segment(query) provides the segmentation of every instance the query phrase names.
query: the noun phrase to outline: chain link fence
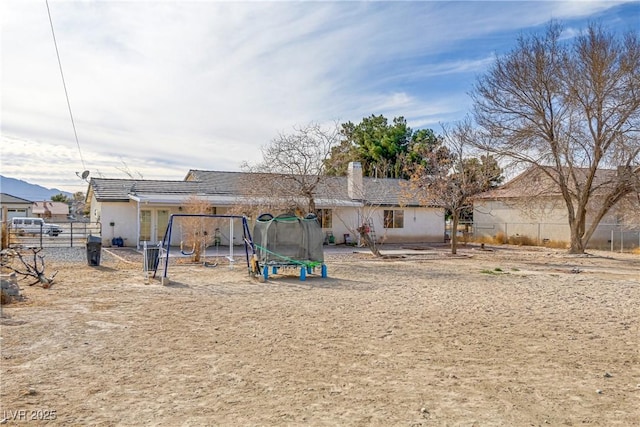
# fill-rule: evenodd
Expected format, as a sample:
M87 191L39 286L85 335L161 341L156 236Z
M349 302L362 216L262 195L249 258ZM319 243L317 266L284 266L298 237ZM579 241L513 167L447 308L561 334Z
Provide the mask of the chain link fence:
M492 241L496 243L559 247L568 247L570 240L570 231L567 223L483 223L463 224L469 234L469 240L482 241ZM627 252L632 251L640 247L640 224L625 225L600 223L588 243L587 248L594 249Z

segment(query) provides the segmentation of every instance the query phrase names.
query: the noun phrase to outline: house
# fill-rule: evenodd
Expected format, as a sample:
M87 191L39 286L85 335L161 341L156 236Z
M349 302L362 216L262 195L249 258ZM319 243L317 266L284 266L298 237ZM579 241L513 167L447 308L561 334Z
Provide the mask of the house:
M251 206L266 207L274 200L281 200L289 187L294 185L282 175L218 171L190 170L183 181L91 178L86 200L91 204L90 221L102 223L102 242L108 245L115 238L122 238L126 246L140 247L144 241L154 243L163 239L171 214L185 213L190 199L196 198L210 205L211 213L220 215L245 214L250 220L260 213L250 211ZM405 203L401 199L401 180L364 178L359 163L350 164L349 177L335 177L321 176L314 191L316 211L326 236L332 236L335 243L355 242L357 236L356 229L365 223L371 230L372 236L379 242L443 242L445 221L443 207L422 207L416 202ZM237 226L228 237L223 236L222 244L227 246L230 240L241 244L241 231ZM269 187L267 182L276 183ZM267 212L275 215L281 212ZM170 244L178 244L178 239ZM178 235L181 230L174 230Z
M69 214L69 204L63 202L47 201L37 201L33 203L32 212L33 216L45 219L51 222L60 221L67 221Z
M32 216L32 212L33 202L31 201L4 193L0 193L0 222L10 221L14 217L27 217Z
M506 243L508 240L521 241L527 240L540 245L550 242L567 243L571 240L567 207L558 187L541 168L530 168L499 188L477 195L473 201L473 232L475 238L496 238ZM625 236L619 233L628 233L628 243L638 245L639 236L637 231L640 224L640 201L637 194L632 194L614 206L600 222L589 242L589 247L598 247L609 248L614 240L619 238L623 240ZM618 180L619 170L602 169L597 171L593 184L594 193L591 199L591 208L587 212L587 228L594 215L595 208L603 202L601 190L607 188ZM577 179L584 179L586 169L575 169Z

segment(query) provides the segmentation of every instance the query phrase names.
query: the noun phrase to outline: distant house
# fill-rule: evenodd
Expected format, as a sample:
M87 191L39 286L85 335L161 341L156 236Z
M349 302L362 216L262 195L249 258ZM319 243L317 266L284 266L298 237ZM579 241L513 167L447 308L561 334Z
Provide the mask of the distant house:
M32 212L33 216L42 218L46 219L50 221L67 221L69 214L69 205L63 202L47 201L37 201L33 203Z
M248 186L257 186L263 180L278 180L280 176L269 174L265 175L237 172L190 170L183 181L91 178L86 198L91 207L90 221L102 223L102 240L107 244L117 237L122 237L126 246L140 247L143 242L157 242L163 239L171 214L184 213L184 205L191 196L210 203L211 213L220 214L238 213L239 207L258 203L258 198L277 199L279 194L249 194L246 190ZM317 212L324 233L338 244L356 240L355 229L366 222L378 242L443 242L445 231L444 209L440 207L423 207L415 203L406 203L401 200L401 180L364 178L358 163L352 165L349 177L322 177L314 194ZM235 229L233 242L241 242L241 230ZM281 212L267 212L275 215ZM221 244L228 244L228 239Z
M28 200L4 193L0 193L0 221L9 221L14 217L27 217L32 216L33 201Z
M509 240L527 239L540 245L550 241L557 242L570 242L570 234L567 207L557 185L539 168L530 168L503 186L476 196L473 202L474 237L479 238L486 237L501 238L505 243ZM612 234L627 230L636 230L640 224L638 213L640 206L637 194L633 194L612 208L602 220L589 242L589 247L607 247L611 244ZM592 209L603 202L597 190L615 182L619 170L599 170L596 174L593 186L596 191L592 199ZM587 211L587 223L593 218L593 214ZM584 170L577 170L576 174L584 173ZM638 245L637 232L634 245Z

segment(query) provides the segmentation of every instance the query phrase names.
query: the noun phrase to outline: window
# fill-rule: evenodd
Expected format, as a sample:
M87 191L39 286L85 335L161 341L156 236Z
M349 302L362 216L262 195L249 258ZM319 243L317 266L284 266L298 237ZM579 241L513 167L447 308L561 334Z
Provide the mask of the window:
M384 228L388 229L393 228L404 228L404 210L384 210Z
M316 212L318 219L322 228L332 228L332 210L330 209L318 209Z

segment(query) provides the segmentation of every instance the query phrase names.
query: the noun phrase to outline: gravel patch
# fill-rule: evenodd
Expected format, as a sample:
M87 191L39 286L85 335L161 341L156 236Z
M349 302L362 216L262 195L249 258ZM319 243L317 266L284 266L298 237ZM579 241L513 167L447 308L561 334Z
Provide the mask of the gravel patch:
M44 257L45 262L68 263L81 263L88 264L87 251L85 247L75 247L71 248L45 248L38 254ZM101 252L101 261L111 261L116 259L111 253L103 248ZM29 257L29 252L23 252L23 257Z
M45 257L45 262L68 263L80 263L87 264L87 250L85 246L75 247L45 248L38 254ZM329 246L324 249L325 261L337 261L355 259L363 259L374 258L369 250L365 248L361 248L342 246ZM143 253L134 248L124 247L102 247L101 254L101 262L120 261L142 264L143 258ZM383 254L390 254L403 253L407 255L416 255L424 253L425 247L415 247L405 248L401 246L385 245L382 249ZM427 252L436 253L432 248L426 248ZM29 252L25 251L25 256L29 256ZM244 256L244 249L241 254Z

